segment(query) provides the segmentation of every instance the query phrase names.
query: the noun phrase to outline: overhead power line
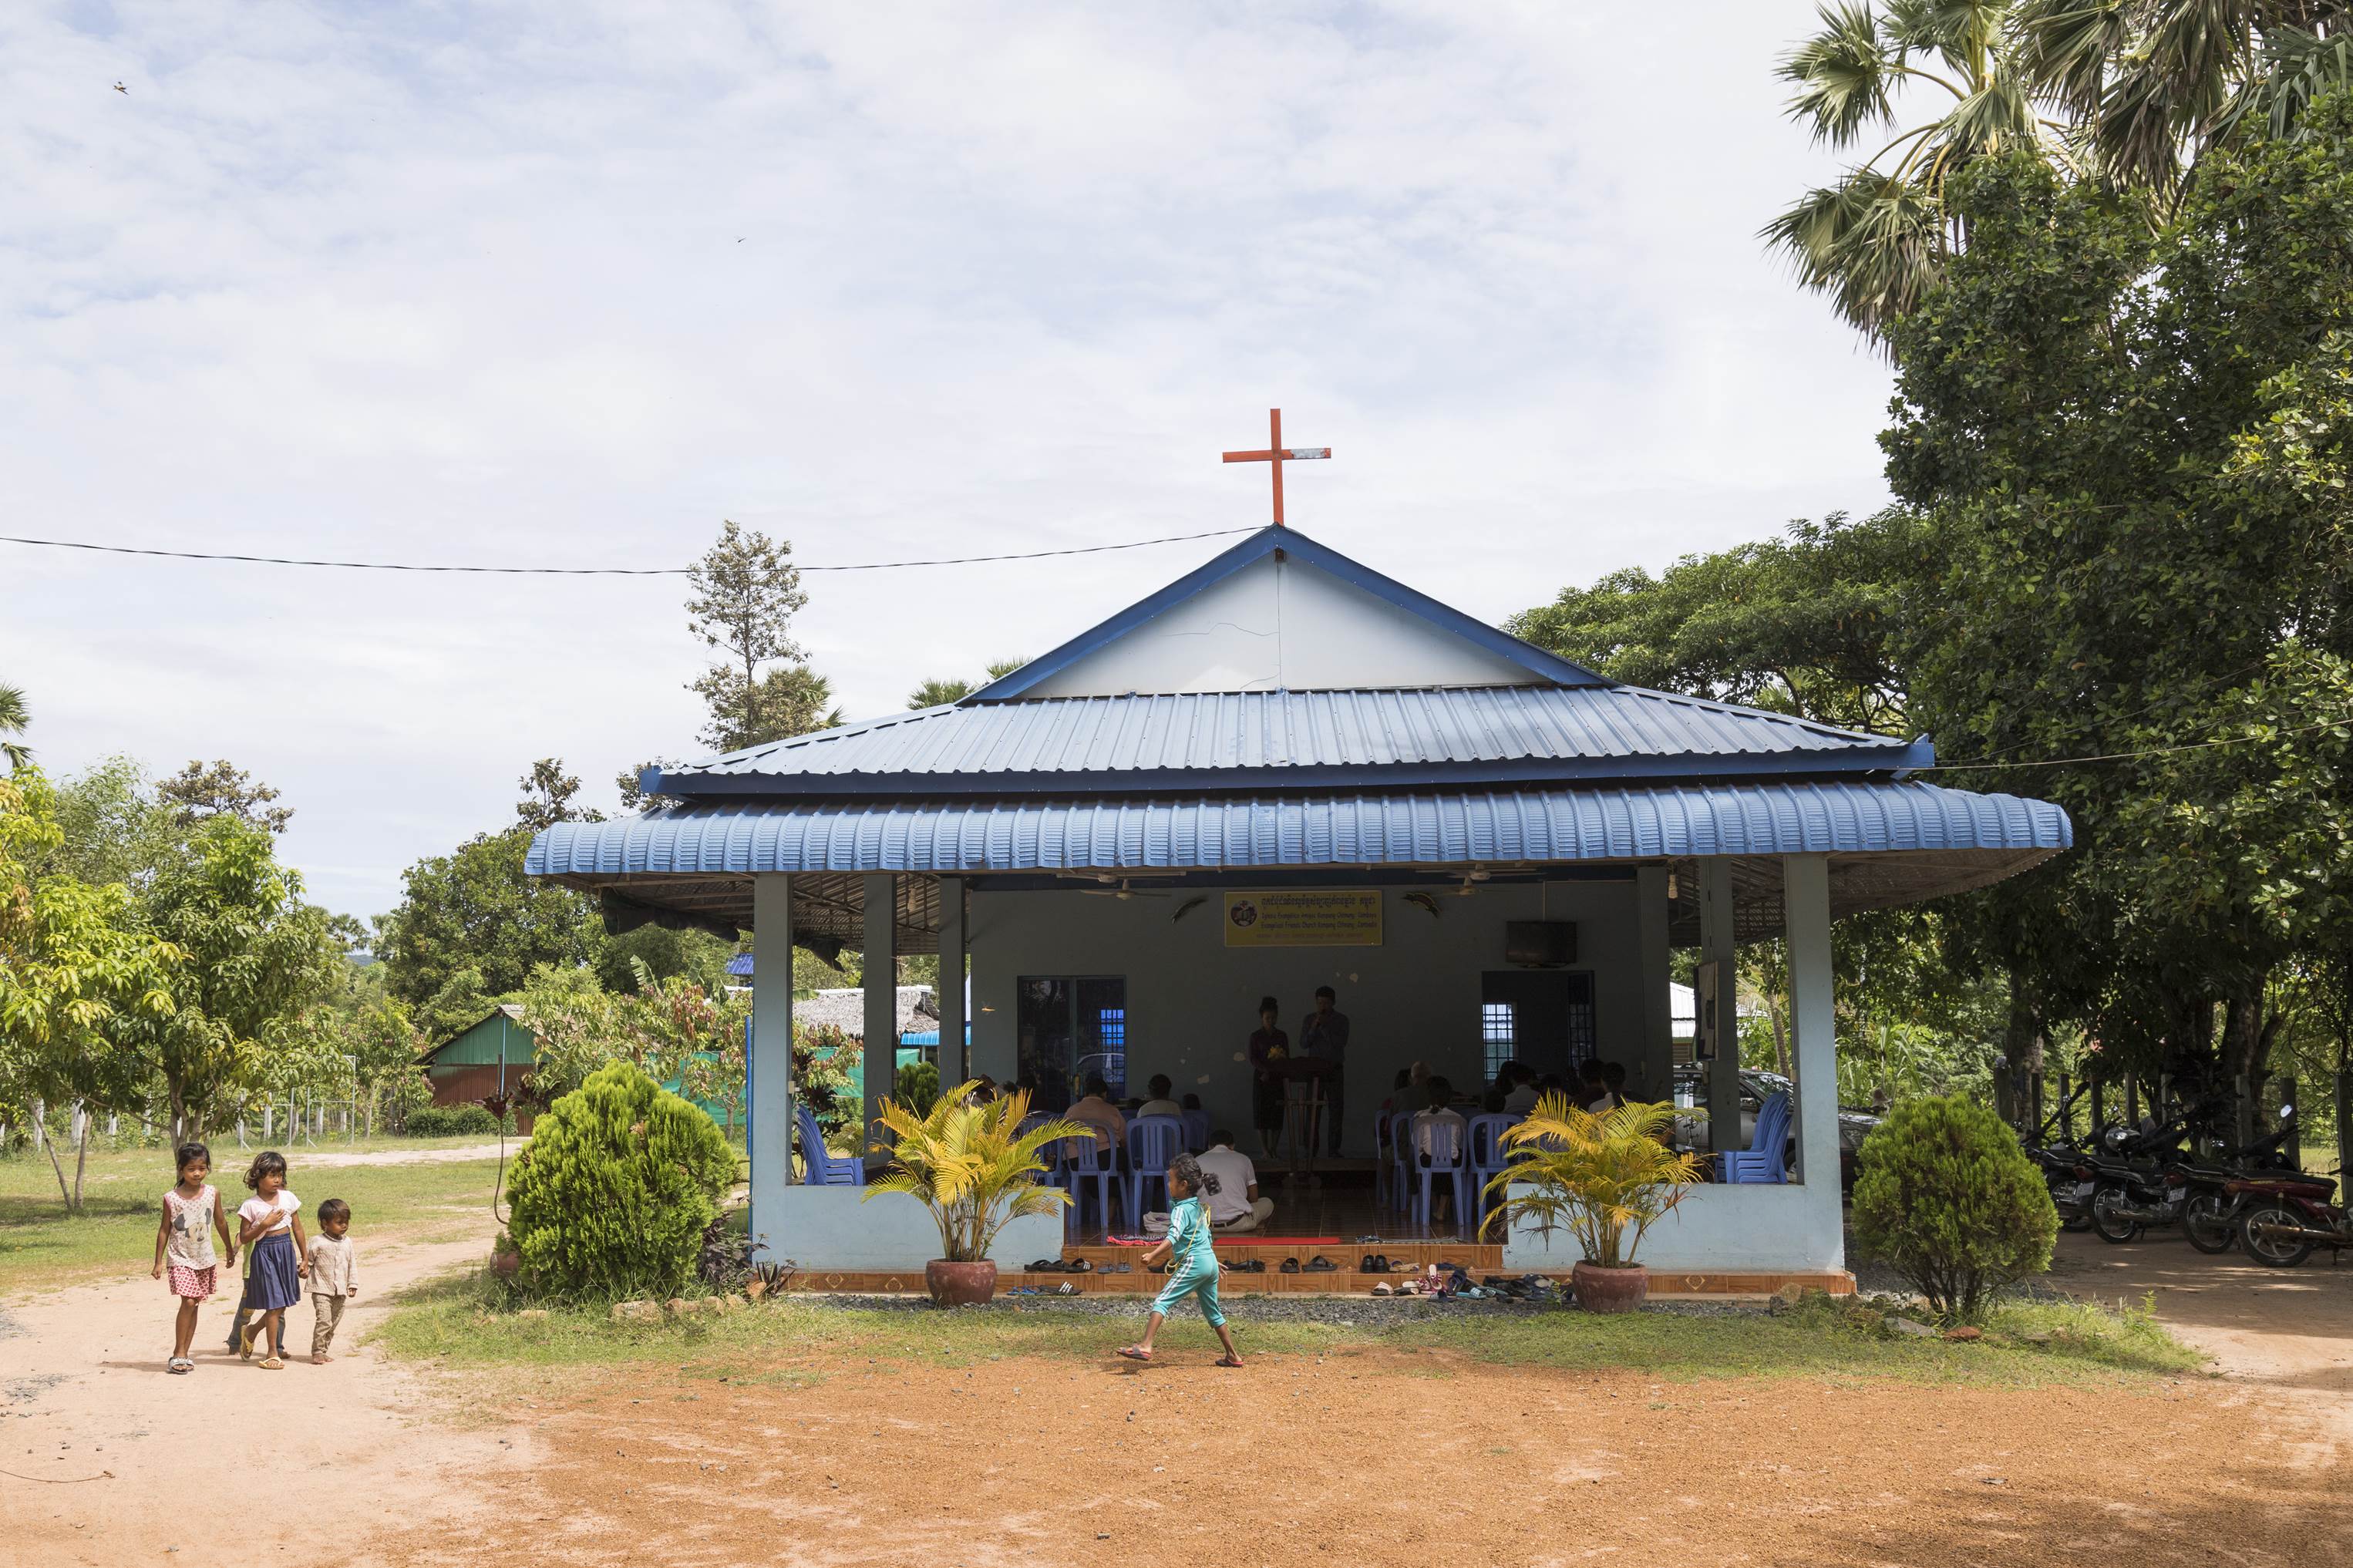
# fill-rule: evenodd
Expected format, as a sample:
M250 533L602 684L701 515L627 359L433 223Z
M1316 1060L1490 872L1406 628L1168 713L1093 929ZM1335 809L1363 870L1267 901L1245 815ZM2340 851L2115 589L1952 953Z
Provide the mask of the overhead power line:
M2228 737L2133 752L2053 759L2007 762L1979 761L1964 763L1937 763L1914 772L1989 771L2066 766L2137 760L2213 748L2257 742L2343 726L2353 720L2334 720L2264 734Z
M178 551L18 536L0 536L0 542L31 546L169 559L356 570L522 575L621 576L684 575L691 567L607 567L518 566L395 563L293 558L224 552ZM1124 550L1257 531L1254 528L1246 527L1063 549L955 557L838 564L797 564L800 572L858 572L1042 559Z

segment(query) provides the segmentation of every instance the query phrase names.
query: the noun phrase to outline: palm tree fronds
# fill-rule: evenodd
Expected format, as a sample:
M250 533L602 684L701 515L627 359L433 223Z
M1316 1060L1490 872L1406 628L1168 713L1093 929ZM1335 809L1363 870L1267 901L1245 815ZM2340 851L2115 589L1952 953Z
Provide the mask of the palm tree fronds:
M2126 52L2134 35L2133 16L2141 0L2023 0L2012 12L2011 30L2017 41L2017 64L2030 87L2080 123L2096 119L2106 89L2110 65Z
M890 1169L867 1185L864 1198L881 1193L906 1194L929 1206L941 1231L944 1258L960 1262L984 1258L999 1230L1012 1218L1054 1213L1068 1202L1068 1194L1038 1183L1045 1166L1039 1154L1047 1145L1072 1136L1093 1136L1091 1127L1059 1120L1022 1132L1019 1126L1029 1113L1029 1096L1018 1091L977 1106L969 1100L976 1085L966 1081L944 1091L923 1116L894 1100L883 1100L877 1120L892 1138L873 1142L873 1152L889 1154Z
M1895 73L1891 54L1880 36L1877 20L1870 6L1860 0L1844 0L1843 4L1818 7L1823 31L1791 50L1778 66L1778 74L1799 88L1788 107L1791 118L1810 122L1815 139L1840 149L1849 145L1869 126L1888 123L1892 118L1891 97Z

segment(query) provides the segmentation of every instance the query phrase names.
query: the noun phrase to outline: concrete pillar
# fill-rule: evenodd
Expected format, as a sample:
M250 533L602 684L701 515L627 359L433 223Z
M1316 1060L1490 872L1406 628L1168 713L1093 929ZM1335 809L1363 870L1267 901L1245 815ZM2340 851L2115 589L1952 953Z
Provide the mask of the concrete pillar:
M794 1126L794 1087L791 1075L793 941L789 875L765 872L754 878L753 945L754 970L752 1029L747 1061L748 1143L751 1174L750 1235L767 1257L786 1249L782 1220L784 1189L790 1184Z
M1671 1098L1672 1085L1672 1007L1669 930L1668 867L1638 868L1635 885L1638 955L1641 1012L1641 1047L1634 1076L1635 1097L1654 1101Z
M880 1104L893 1094L898 1033L896 993L895 878L888 872L863 876L864 1079L861 1151L871 1142L879 1119Z
M1708 1070L1711 1148L1718 1152L1746 1147L1740 1110L1736 915L1731 861L1724 857L1709 857L1698 860L1702 921L1702 966L1695 998L1704 1022L1713 1003L1717 1054ZM1714 987L1712 995L1706 981L1713 963Z
M962 878L941 878L936 885L940 910L938 1001L941 1043L938 1059L943 1089L971 1078L971 1068L966 1042L965 968L965 884Z
M1793 1124L1799 1161L1792 1178L1804 1183L1802 1201L1814 1247L1829 1248L1831 1268L1843 1268L1843 1239L1828 856L1784 857L1784 930L1788 952L1793 1062L1798 1088Z

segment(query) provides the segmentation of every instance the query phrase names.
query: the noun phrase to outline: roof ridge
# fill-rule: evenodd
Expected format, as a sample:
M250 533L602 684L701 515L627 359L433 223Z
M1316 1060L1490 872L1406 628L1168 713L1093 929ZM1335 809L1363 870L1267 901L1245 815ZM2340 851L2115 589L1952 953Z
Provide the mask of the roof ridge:
M1902 738L1873 731L1850 729L1792 714L1778 712L1752 705L1643 687L1630 682L1617 684L1616 689L1635 696L1795 726L1818 733L1885 744L1905 744Z

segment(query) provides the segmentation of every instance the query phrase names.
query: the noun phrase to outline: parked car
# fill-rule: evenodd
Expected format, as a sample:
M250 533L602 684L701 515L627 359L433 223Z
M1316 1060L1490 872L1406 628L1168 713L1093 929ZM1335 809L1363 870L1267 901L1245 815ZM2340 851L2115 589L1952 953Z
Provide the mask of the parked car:
M1743 1068L1740 1073L1741 1130L1736 1147L1746 1148L1754 1139L1757 1118L1767 1097L1787 1092L1795 1105L1797 1086L1788 1078L1767 1070ZM1842 1107L1838 1114L1841 1188L1852 1187L1857 1152L1865 1137L1879 1125L1881 1118L1869 1110ZM1708 1098L1700 1066L1691 1065L1674 1068L1672 1100L1679 1109L1704 1112ZM1678 1145L1704 1152L1714 1151L1713 1129L1705 1114L1677 1115L1674 1128ZM1797 1157L1794 1130L1786 1150L1792 1166Z

